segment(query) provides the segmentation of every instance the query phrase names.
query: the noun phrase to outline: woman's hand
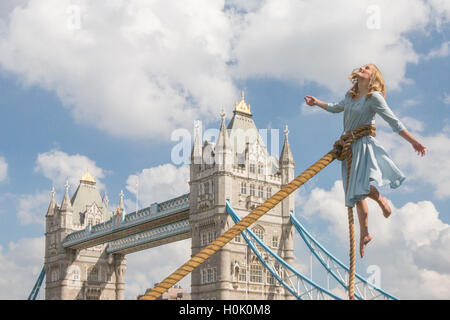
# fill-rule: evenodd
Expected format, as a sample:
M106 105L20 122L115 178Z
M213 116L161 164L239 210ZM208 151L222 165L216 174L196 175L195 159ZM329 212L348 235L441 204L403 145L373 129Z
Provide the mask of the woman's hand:
M426 153L426 147L416 140L411 143L414 149L417 153L419 155L424 156Z
M406 140L411 143L411 144L418 155L424 156L426 153L426 147L423 145L411 134L409 132L407 129L405 129L399 132L400 137L401 136Z
M303 99L305 99L307 105L312 106L317 105L319 102L320 101L316 98L312 96L307 96Z

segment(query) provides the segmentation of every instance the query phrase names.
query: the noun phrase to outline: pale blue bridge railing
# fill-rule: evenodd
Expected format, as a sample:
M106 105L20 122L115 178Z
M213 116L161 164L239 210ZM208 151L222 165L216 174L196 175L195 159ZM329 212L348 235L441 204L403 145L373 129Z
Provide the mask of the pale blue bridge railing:
M116 222L116 217L113 217L109 220L93 226L90 225L82 230L71 233L66 238L63 243L63 247L67 248L117 232L135 227L145 223L151 222L176 213L190 209L189 208L189 194L185 194L179 197L160 203L155 203L148 207L126 215L122 217L122 220Z
M108 253L112 253L123 252L129 250L133 251L132 248L136 248L144 245L148 245L157 241L166 239L185 234L190 234L191 229L190 228L189 219L186 219L171 223L166 225L160 226L129 236L116 240L109 242L106 251Z
M31 292L28 297L28 300L35 300L38 294L43 281L45 276L45 268L43 267L33 288Z
M342 299L326 289L323 288L296 270L277 254L272 250L257 236L248 228L245 231L241 232L246 242L261 263L283 287L295 297L300 300L342 300ZM233 209L228 201L226 201L226 211L232 218L235 223L237 223L241 220L239 216ZM251 239L247 236L247 232L250 235ZM262 250L258 250L258 244Z
M309 249L329 274L348 292L348 286L349 268L340 261L325 249L306 229L295 217L291 211L290 216L291 222ZM360 274L355 274L355 297L360 300L398 300L397 298L384 291L365 279Z

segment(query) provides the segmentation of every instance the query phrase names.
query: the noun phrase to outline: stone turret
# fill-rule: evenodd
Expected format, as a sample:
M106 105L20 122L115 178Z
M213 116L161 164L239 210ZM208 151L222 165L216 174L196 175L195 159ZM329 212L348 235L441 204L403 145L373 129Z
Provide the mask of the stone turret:
M194 155L200 155L201 140L197 134L191 154L190 197L190 222L192 233L192 256L197 253L217 237L235 224L225 210L226 200L230 201L231 205L241 217L245 216L256 206L262 203L280 189L283 175L287 180L293 173L293 161L288 141L285 141L286 147L287 164L280 167L282 161L268 153L267 149L253 119L250 107L245 100L244 92L241 93L241 102L236 102L232 117L227 127L225 123L225 114L222 110L219 134L215 144L205 141L202 148L203 164L199 167L191 161ZM191 281L192 299L284 299L290 296L281 286L275 283L266 270L248 250L242 237L238 237L230 242L198 268L192 272ZM282 257L290 259L292 255L293 241L288 229L282 224L291 222L284 218L289 216L289 201L287 207L277 206L250 227L270 246ZM216 162L209 166L205 161L212 152Z
M104 244L81 250L76 249L64 248L64 242L68 234L84 228L89 224L93 225L103 222L108 219L107 207L101 199L93 176L87 171L81 179L78 187L71 200L69 193L69 186L66 182L64 197L60 207L56 202L53 189L46 217L45 260L44 265L46 274L45 289L45 299L70 300L77 299L81 300L89 299L115 300L124 298L124 280L126 269L126 259L124 255L117 254L107 255L106 250L106 244ZM123 209L123 193L121 193L120 205ZM73 223L74 216L76 221Z

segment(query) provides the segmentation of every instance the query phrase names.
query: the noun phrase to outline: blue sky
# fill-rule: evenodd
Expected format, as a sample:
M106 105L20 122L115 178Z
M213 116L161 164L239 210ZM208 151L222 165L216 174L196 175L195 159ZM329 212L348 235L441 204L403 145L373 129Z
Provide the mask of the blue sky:
M383 188L399 215L387 222L379 220L380 210L372 205L374 241L368 246L366 259L357 263L363 275L368 265L380 265L384 281L383 286L402 298L450 298L450 290L437 291L435 283L450 283L450 264L448 260L450 220L450 148L449 26L450 8L447 1L401 1L391 4L387 1L215 1L180 4L175 2L144 4L138 1L91 4L86 1L6 1L0 8L0 108L1 112L0 177L0 261L8 261L14 266L1 272L5 285L0 288L0 298L22 298L28 294L43 262L44 217L53 185L61 202L65 179L69 179L72 193L81 172L88 163L100 183L101 192L107 191L111 203L118 204L120 190L124 190L129 212L134 211L133 176L139 175L142 185L141 206L186 193L188 171L172 163L171 150L178 143L170 139L172 132L180 128L193 129L193 120L202 119L204 128L220 128L220 108L225 108L228 122L235 102L240 99L240 90L244 90L258 129L279 128L281 144L284 126L289 125L289 138L298 174L330 149L342 130L342 115L305 107L303 97L310 94L329 102L342 98L350 83L346 78L354 67L372 62L379 66L387 83L387 103L413 134L427 146L429 155L419 158L408 143L397 136L377 117L379 139L408 178L396 191ZM297 214L322 242L345 261L347 253L346 215L330 214L320 205L326 198L339 200L340 163L335 162L306 185L297 196ZM131 298L144 288L164 276L164 267L149 274L137 263L160 253L147 252L138 258L136 254L129 257L127 298ZM384 252L391 247L388 238L399 253L408 252L398 263L408 264L403 275L397 274ZM9 292L7 277L21 279L17 288ZM190 245L186 241L169 249L180 253ZM298 252L298 268L308 268L302 253ZM38 247L26 261L18 255ZM423 295L414 295L410 289L419 286ZM184 262L183 255L173 265ZM376 12L366 10L375 5Z

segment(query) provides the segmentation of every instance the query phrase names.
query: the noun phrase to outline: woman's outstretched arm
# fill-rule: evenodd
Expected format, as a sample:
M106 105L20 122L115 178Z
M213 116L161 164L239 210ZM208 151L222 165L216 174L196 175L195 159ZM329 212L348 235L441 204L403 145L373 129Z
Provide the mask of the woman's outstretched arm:
M316 98L313 96L307 96L303 99L305 99L307 105L312 106L316 105L329 112L334 113L338 113L344 111L344 102L345 100L340 101L339 103L335 103L331 104L320 100Z
M303 99L305 99L307 105L312 106L316 105L324 109L325 110L328 105L329 104L318 99L313 96L307 96Z

